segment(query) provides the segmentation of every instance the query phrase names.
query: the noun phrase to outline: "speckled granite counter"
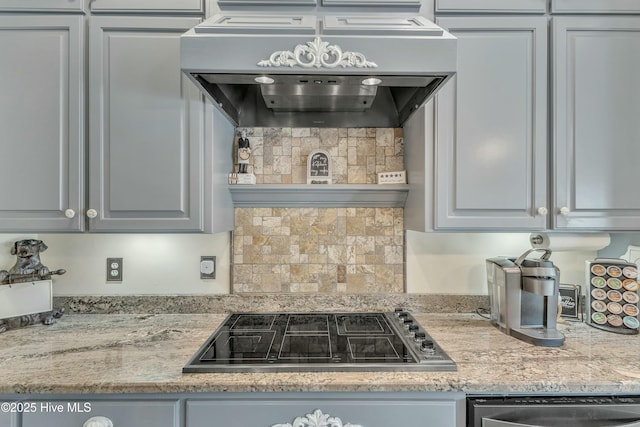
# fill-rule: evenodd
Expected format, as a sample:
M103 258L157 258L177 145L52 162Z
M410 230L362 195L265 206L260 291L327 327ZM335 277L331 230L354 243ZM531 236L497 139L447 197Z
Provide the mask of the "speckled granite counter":
M600 331L580 323L566 323L560 326L567 338L565 345L559 348L535 347L506 336L491 326L487 320L472 314L413 314L458 364L458 372L361 373L181 374L182 367L224 318L224 314L165 314L155 315L111 314L67 314L53 326L35 326L6 332L0 336L0 393L134 393L254 391L459 391L474 393L531 392L567 392L594 393L603 392L640 393L640 336L623 336Z

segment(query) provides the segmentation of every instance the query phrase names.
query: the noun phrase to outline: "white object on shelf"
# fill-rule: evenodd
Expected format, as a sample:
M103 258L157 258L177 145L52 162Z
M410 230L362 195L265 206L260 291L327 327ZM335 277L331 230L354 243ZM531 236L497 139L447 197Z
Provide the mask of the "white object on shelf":
M252 185L256 184L256 176L252 173L229 173L229 179L228 183L231 184L248 185Z
M52 280L44 280L42 281L36 281L20 283L15 283L8 285L0 285L0 319L3 319L48 311L52 310Z
M406 170L401 171L383 172L378 172L378 184L406 184L407 182L406 174Z
M330 154L324 150L314 150L308 155L307 162L307 184L332 184L332 160Z

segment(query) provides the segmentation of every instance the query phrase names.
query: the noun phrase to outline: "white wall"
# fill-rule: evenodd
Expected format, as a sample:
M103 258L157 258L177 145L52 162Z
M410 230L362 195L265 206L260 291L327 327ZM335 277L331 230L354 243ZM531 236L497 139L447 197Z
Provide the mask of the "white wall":
M0 234L0 269L9 269L16 258L9 253L13 241L25 238L40 238L50 247L42 256L44 264L53 269L63 268L67 270L66 275L54 277L54 295L196 294L213 294L228 293L230 288L230 243L228 232L213 235L191 234L58 234L20 235ZM485 266L485 259L494 256L518 256L530 247L528 239L530 233L429 233L407 232L407 265L406 280L408 293L465 294L483 295L487 293ZM575 251L571 252L554 252L551 258L561 271L561 282L584 284L584 262L597 256L596 251ZM124 279L122 283L109 283L105 281L107 257L124 257ZM216 280L200 280L199 275L200 255L214 255L218 258Z
M51 269L65 268L68 272L61 276L54 276L54 295L114 295L133 294L140 295L211 294L228 293L230 280L229 233L211 234L78 234L0 235L0 269L10 269L16 258L9 253L13 241L28 238L40 238L50 248L41 255L43 263ZM123 257L123 282L106 282L106 257ZM216 280L201 280L199 274L200 255L213 255L217 257Z
M530 248L529 233L423 233L407 231L406 256L407 265L406 280L408 293L435 293L483 295L487 294L486 271L485 260L490 257L501 256L517 257ZM585 260L594 260L598 251L581 251L561 252L552 252L551 259L560 270L561 283L584 284Z

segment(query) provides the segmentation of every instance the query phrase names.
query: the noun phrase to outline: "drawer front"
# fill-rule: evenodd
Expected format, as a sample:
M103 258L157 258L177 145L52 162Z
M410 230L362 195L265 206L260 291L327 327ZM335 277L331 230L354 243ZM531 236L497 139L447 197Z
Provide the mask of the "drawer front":
M421 399L412 399L404 400L365 398L361 399L331 398L297 399L293 397L279 398L238 400L221 398L220 400L187 400L186 419L186 427L211 427L213 418L219 426L268 427L279 425L316 425L312 420L320 420L324 417L336 418L335 423L321 424L317 425L347 425L348 423L365 427L387 427L396 425L417 426L456 426L457 403L453 400L442 401Z
M640 3L636 0L551 0L551 9L552 13L586 13L607 14L630 13L640 13Z
M92 0L90 4L91 12L95 13L106 12L104 13L115 12L138 12L142 13L146 12L163 13L195 13L199 14L204 12L203 0Z
M114 427L179 427L179 410L178 402L174 400L166 401L91 401L66 400L62 401L39 401L35 400L38 409L36 412L23 414L23 420L22 427L82 427L85 422L93 417L105 417L112 421Z
M31 12L67 11L70 12L72 11L83 12L85 4L84 0L49 0L45 1L39 0L0 0L0 11Z
M484 1L472 0L436 0L436 13L537 13L541 14L546 12L546 0L488 0Z

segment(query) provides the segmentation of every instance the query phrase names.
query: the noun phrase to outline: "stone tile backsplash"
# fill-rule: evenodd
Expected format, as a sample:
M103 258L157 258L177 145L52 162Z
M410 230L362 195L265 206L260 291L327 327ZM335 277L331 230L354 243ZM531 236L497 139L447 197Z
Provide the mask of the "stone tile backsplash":
M404 229L402 208L348 208L236 208L235 213L235 225L233 243L232 288L237 293L339 293L363 294L404 292ZM348 128L237 128L235 140L245 130L252 149L252 163L257 184L306 184L307 157L312 150L319 149L326 150L331 156L333 184L376 184L378 172L404 170L402 129Z
M324 149L330 154L333 170L333 184L376 184L378 172L404 170L402 129L384 128L236 128L236 149L237 153L237 139L242 131L246 131L252 150L252 157L251 161L257 184L271 184L280 183L306 184L307 157L313 149Z
M404 237L402 208L236 208L235 213L235 227L233 243L233 292L282 292L286 293L305 292L340 293L400 293L404 291Z

